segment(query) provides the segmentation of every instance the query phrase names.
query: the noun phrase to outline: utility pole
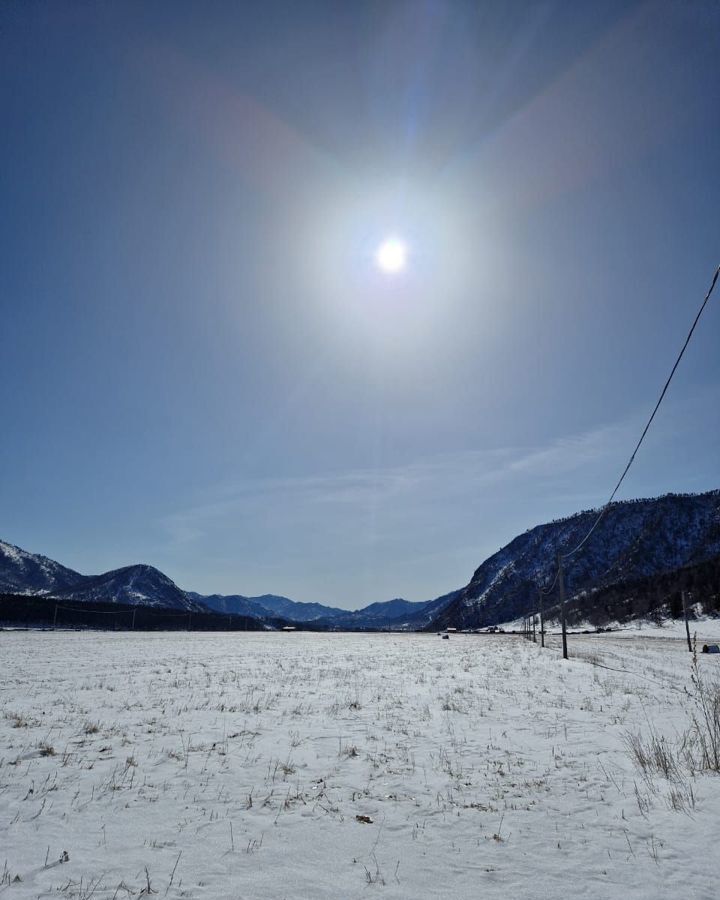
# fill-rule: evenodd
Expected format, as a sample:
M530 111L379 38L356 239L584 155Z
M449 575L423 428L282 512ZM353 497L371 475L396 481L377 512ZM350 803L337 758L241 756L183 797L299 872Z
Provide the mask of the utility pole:
M541 647L544 648L545 646L544 613L543 608L543 593L542 588L539 587L539 604L540 626Z
M565 598L565 591L562 555L559 550L557 554L558 573L561 613L562 642L563 654L563 659L568 660L567 641L566 619Z
M688 615L686 590L681 590L683 612L686 632L688 648L689 652L692 652L692 645L690 633Z

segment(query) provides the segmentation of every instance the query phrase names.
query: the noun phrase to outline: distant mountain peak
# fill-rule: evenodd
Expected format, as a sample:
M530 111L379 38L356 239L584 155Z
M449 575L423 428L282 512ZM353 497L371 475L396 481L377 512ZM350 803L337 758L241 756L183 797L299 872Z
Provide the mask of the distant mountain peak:
M170 608L192 611L204 611L204 607L191 598L174 583L170 578L155 567L145 564L135 564L107 572L100 575L85 579L82 585L77 585L57 595L68 597L76 601L111 602L152 607Z
M30 553L11 543L0 540L0 591L20 593L31 593L38 594L49 593L57 589L67 588L82 581L82 575L42 555Z

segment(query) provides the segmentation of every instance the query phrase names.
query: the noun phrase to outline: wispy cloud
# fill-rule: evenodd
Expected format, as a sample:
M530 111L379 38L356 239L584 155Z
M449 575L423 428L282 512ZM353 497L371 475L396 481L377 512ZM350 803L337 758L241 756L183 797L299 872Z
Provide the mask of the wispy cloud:
M194 541L208 534L219 520L234 518L239 522L250 517L264 517L270 510L281 510L285 520L339 513L357 518L382 510L384 515L394 521L402 517L404 504L417 514L417 500L421 498L429 504L442 497L445 501L469 497L508 481L557 478L617 454L615 449L628 435L628 425L612 425L556 441L546 447L514 448L448 453L415 461L405 465L307 476L257 479L218 488L204 501L164 517L159 523L173 541L180 544Z
M465 582L479 563L518 533L540 522L604 503L643 427L643 412L631 418L535 446L449 452L399 465L300 476L250 479L209 489L202 497L162 518L158 524L163 537L158 552L181 583L194 589L245 593L271 591L349 606L400 595L413 599L429 599ZM679 479L677 460L686 454L686 420L696 418L687 404L668 405L621 496L647 496L667 490L707 490L708 465L698 467L700 483L689 467ZM713 454L713 448L694 432L696 453Z

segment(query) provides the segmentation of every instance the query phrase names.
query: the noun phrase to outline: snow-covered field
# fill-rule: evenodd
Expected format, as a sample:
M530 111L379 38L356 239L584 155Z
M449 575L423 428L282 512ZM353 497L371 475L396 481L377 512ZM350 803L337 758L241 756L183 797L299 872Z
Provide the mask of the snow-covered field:
M687 647L686 627L683 619L668 619L658 622L647 619L640 619L629 623L610 622L606 627L610 629L613 637L668 637L683 638ZM720 643L720 618L699 617L689 621L691 640L696 638L699 650L705 642ZM575 634L584 630L594 632L596 626L588 621L571 625L570 633ZM506 631L522 631L525 621L520 618L500 625ZM545 622L546 630L551 633L559 633L561 625L554 619ZM536 618L536 633L539 629L539 618Z
M144 896L260 900L381 897L386 898L714 898L720 894L720 775L694 769L674 743L688 729L695 706L690 654L679 638L571 637L572 660L513 636L407 635L3 632L0 734L0 898L119 898ZM628 747L627 734L654 734L682 761L669 775L639 768ZM703 679L720 678L720 656L698 656L698 671Z

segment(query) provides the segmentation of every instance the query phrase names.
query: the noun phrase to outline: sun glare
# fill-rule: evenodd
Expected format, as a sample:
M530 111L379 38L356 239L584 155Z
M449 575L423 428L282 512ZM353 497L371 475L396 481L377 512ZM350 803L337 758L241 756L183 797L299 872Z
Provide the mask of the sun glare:
M379 246L376 252L375 259L378 268L385 273L390 274L395 274L399 273L405 269L407 262L407 246L403 241L397 238L388 238Z

